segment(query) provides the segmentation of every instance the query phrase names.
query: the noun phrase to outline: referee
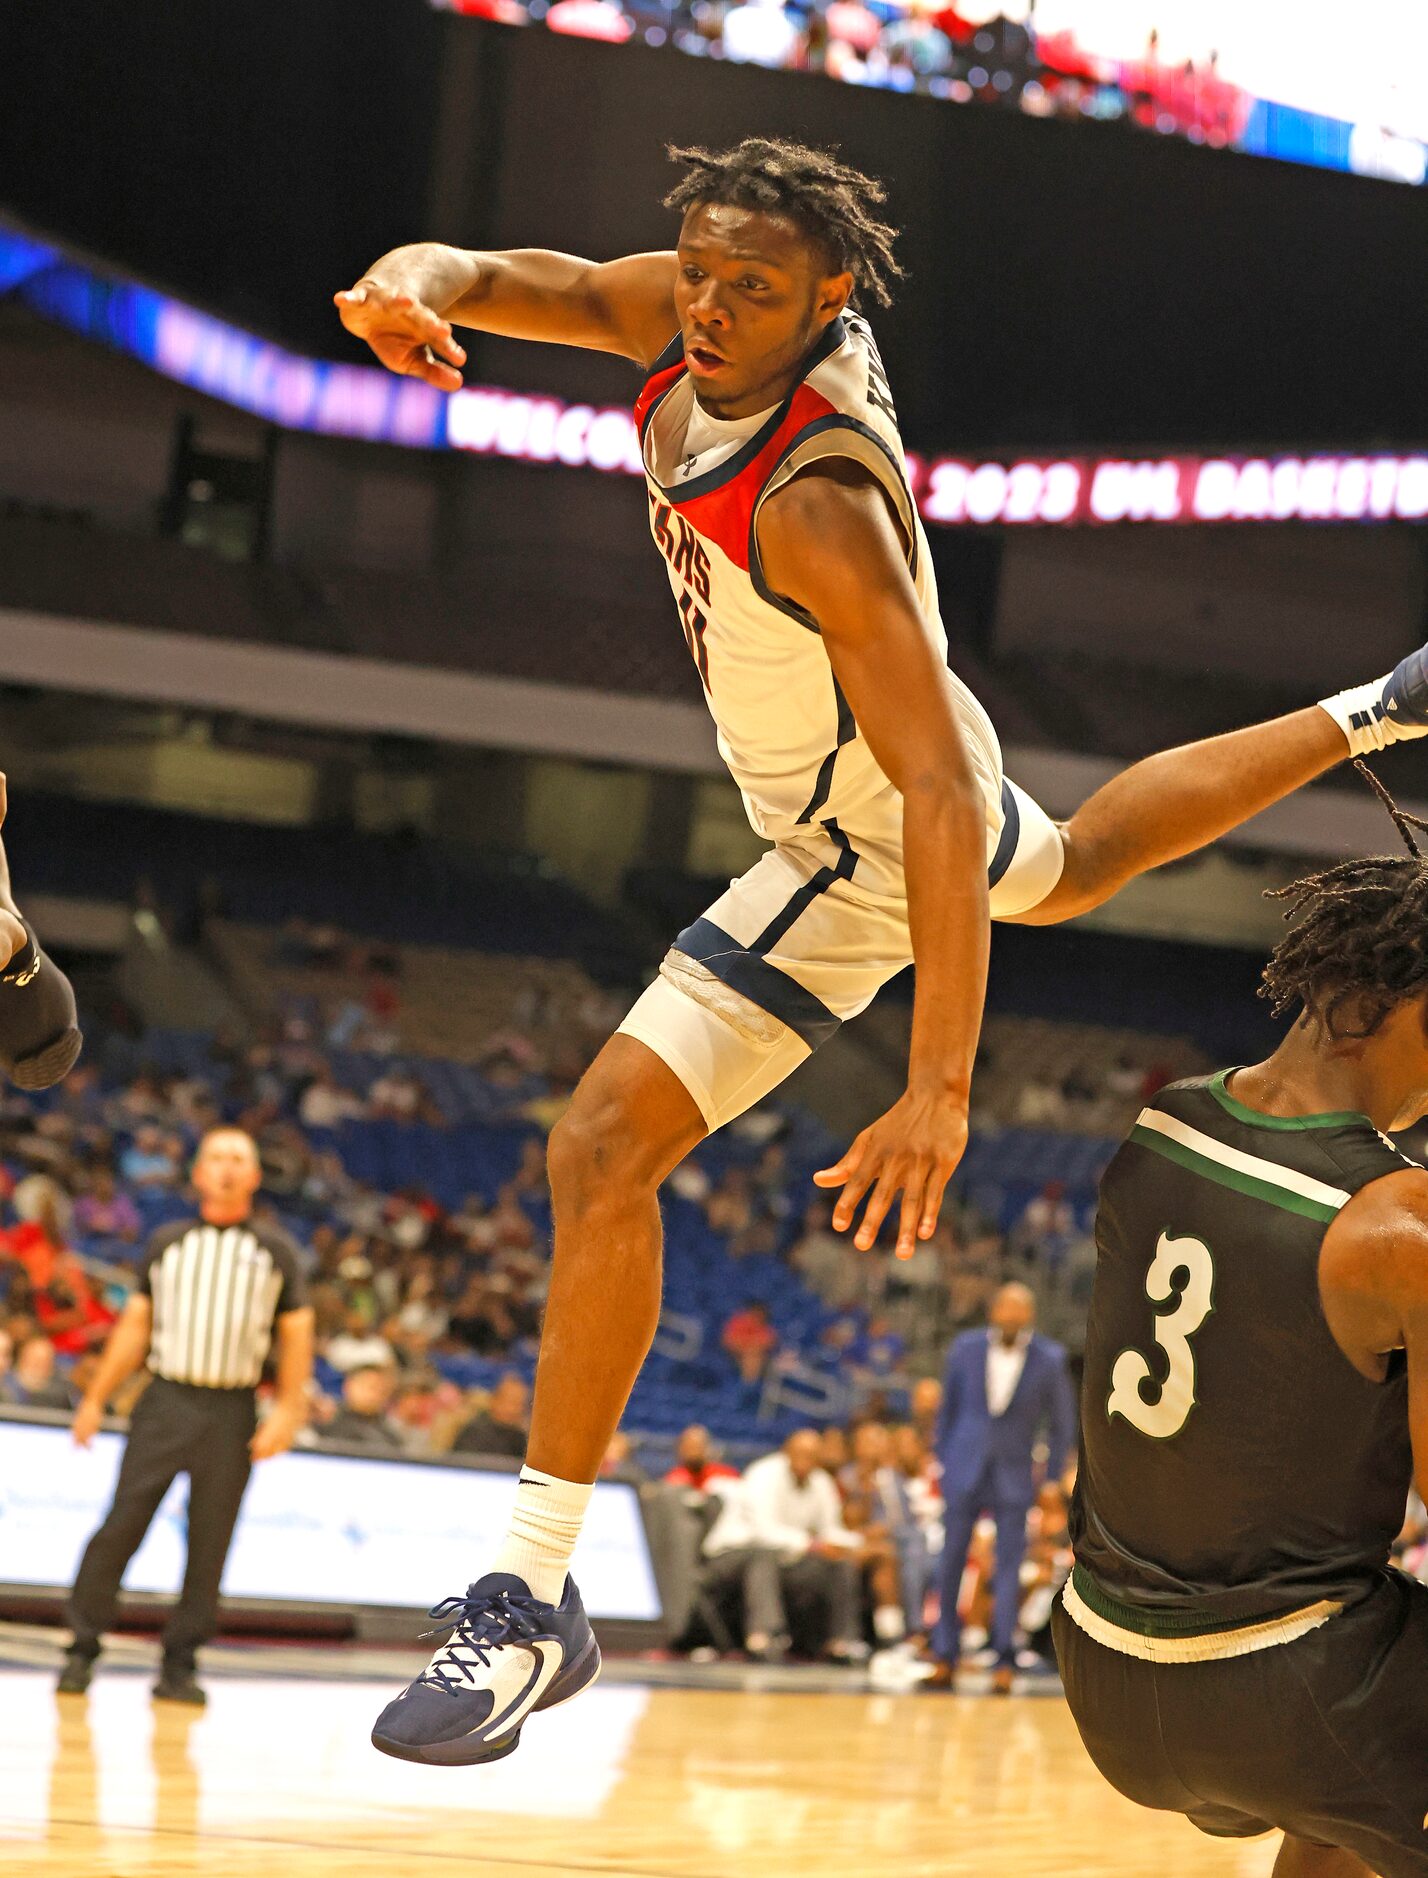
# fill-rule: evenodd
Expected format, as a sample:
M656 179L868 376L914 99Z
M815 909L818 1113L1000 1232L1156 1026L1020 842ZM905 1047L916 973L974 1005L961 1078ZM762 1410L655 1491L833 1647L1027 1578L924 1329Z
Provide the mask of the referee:
M153 1377L135 1408L111 1507L86 1548L69 1604L73 1638L58 1685L60 1693L84 1693L116 1608L121 1579L177 1473L188 1473L188 1551L183 1590L163 1632L163 1666L154 1696L199 1705L206 1699L195 1677L196 1651L216 1630L220 1581L252 1462L287 1450L304 1419L313 1361L313 1311L305 1304L297 1248L282 1230L249 1223L262 1169L255 1141L240 1129L220 1126L203 1136L191 1175L200 1200L199 1217L161 1227L149 1241L135 1291L113 1329L90 1387L74 1416L74 1439L86 1447L98 1430L114 1390L146 1360ZM258 1429L255 1393L276 1329L277 1405Z

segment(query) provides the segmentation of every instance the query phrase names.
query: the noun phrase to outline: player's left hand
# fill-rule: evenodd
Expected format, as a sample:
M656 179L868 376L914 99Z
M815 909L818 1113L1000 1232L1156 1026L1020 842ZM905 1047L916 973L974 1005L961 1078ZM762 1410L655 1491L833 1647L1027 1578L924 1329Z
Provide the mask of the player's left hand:
M291 1448L300 1423L299 1418L290 1410L279 1405L270 1411L253 1435L250 1442L250 1454L255 1461L271 1458Z
M928 1240L935 1230L945 1189L965 1150L968 1137L967 1107L943 1093L925 1093L909 1088L892 1108L860 1134L837 1165L814 1174L815 1185L843 1189L831 1220L835 1231L847 1230L864 1195L872 1191L854 1242L859 1250L870 1250L899 1192L902 1197L895 1253L901 1259L912 1257L918 1239Z

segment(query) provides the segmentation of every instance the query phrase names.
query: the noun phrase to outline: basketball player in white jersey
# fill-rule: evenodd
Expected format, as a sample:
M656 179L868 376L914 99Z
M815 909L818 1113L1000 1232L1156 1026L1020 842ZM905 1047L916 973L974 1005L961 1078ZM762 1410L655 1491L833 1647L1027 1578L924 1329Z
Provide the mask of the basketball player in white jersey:
M945 1186L963 1152L992 918L1049 924L1086 911L1138 874L1199 848L1345 758L1428 728L1422 653L1385 679L1265 725L1151 758L1118 776L1059 827L1005 777L993 724L949 668L930 559L908 483L893 403L870 330L850 300L888 301L894 231L874 216L883 189L826 153L756 138L726 152L672 151L684 174L667 203L683 213L677 249L596 264L549 252L464 253L433 243L394 250L336 300L343 322L392 370L456 391L465 357L452 325L622 354L646 372L638 404L652 528L728 764L769 852L674 943L658 975L590 1069L549 1143L556 1245L528 1450L508 1539L485 1576L439 1610L454 1632L421 1677L384 1710L372 1738L387 1753L437 1764L470 1764L512 1752L527 1714L579 1693L600 1660L567 1566L599 1465L656 1328L660 1299L659 1184L702 1138L769 1094L805 1056L915 958L917 978L907 1091L818 1182L840 1190L833 1224L844 1231L867 1197L855 1243L866 1250L900 1194L898 1253L934 1231Z

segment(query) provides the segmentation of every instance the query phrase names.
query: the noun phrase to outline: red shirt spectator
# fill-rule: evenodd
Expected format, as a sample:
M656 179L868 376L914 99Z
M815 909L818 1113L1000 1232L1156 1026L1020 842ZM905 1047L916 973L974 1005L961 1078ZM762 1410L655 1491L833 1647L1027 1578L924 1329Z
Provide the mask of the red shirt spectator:
M758 1301L750 1300L743 1309L730 1317L724 1328L721 1340L723 1348L734 1358L746 1383L758 1380L779 1341L778 1336L768 1319L766 1307Z

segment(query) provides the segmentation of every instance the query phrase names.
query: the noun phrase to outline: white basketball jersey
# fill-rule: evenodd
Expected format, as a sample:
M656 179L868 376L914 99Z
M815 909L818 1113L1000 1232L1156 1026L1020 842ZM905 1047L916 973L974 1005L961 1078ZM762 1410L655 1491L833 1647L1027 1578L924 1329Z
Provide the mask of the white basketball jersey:
M848 313L833 322L807 361L801 379L779 406L746 419L719 420L702 411L677 338L653 367L635 408L647 478L652 534L663 555L685 632L716 724L719 749L743 795L751 825L772 842L791 840L820 827L887 853L901 851L902 800L864 741L834 675L815 620L769 590L760 568L756 532L760 504L799 471L820 457L851 456L878 478L900 519L927 632L945 665L947 645L928 548L909 487L893 402L872 334L860 316ZM991 720L969 689L950 673L957 714L986 800L990 855L1003 824L1001 752Z

